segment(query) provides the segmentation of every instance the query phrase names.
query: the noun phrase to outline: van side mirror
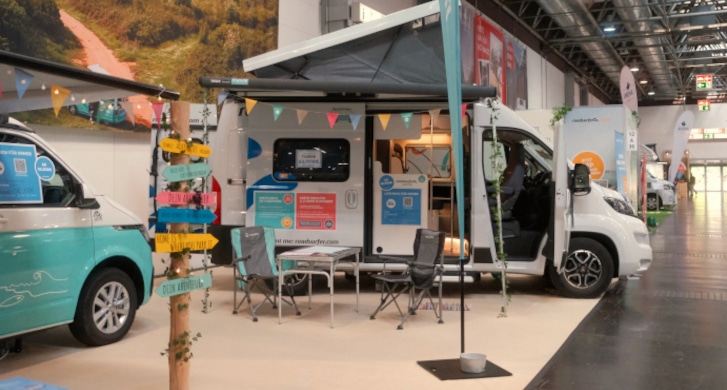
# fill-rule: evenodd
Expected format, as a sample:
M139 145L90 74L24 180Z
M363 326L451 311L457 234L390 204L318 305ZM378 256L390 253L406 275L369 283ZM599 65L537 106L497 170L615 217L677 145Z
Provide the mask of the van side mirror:
M572 171L571 192L575 195L584 195L589 194L591 190L590 175L590 170L588 166L583 164L575 164L574 170Z
M75 189L76 195L76 199L75 204L77 208L84 209L96 209L101 208L95 197L87 198L85 194L87 193L85 185L81 183L82 184L77 184Z

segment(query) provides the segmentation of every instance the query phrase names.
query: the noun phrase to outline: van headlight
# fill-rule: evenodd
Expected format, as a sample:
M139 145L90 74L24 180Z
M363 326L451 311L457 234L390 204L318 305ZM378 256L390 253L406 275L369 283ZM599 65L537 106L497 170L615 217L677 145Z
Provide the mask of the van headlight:
M637 216L630 204L622 199L611 197L604 197L604 200L617 212L626 215L630 216L637 217Z

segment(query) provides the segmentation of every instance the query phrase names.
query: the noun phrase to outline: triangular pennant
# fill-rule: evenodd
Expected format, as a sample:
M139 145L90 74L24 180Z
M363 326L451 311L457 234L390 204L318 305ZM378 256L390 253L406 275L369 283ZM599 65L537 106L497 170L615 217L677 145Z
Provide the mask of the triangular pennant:
M247 98L245 98L246 110L246 114L248 115L251 113L258 101L253 99Z
M229 94L229 92L223 91L224 92L219 92L217 98L217 104L218 106L222 104L228 96Z
M391 114L387 114L383 113L378 115L378 116L385 131L387 127L391 116Z
M283 111L283 106L278 105L274 105L272 106L273 110L274 121L277 121Z
M308 111L300 109L297 109L296 111L298 120L298 124L301 125L308 113Z
M162 115L164 102L154 102L152 104L151 102L153 112L157 121L157 125L160 129L162 125Z
M120 101L119 104L124 110L127 114L127 120L129 120L132 124L132 126L135 126L134 106L133 102L127 101Z
M329 112L327 113L326 113L328 120L330 128L333 128L335 125L339 116L339 114L334 112Z
M350 113L349 118L352 124L354 130L356 130L356 129L361 118L361 115L359 114L351 114Z
M401 113L402 121L403 119L406 128L409 128L413 114L414 113L409 112L407 113Z
M436 124L439 114L440 116L441 109L433 109L428 111L430 116L431 123L430 123L433 127L435 123Z
M34 76L30 74L19 68L14 68L16 84L16 89L18 94L18 98L21 99L34 78Z
M462 115L463 119L465 117L466 113L467 104L465 102L461 107Z
M68 97L70 95L71 91L65 88L61 87L57 85L51 85L51 97L54 110L57 117L64 102Z

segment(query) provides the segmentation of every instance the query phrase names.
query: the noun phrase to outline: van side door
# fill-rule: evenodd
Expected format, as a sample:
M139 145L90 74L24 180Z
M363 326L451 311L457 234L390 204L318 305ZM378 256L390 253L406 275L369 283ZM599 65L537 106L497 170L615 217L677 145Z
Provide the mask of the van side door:
M551 197L554 201L553 213L548 232L548 244L544 249L544 255L553 260L553 264L556 270L560 270L560 265L567 255L568 251L568 245L570 238L570 232L573 220L572 196L569 189L570 171L566 154L564 134L562 130L562 120L556 124L554 131L555 143L553 167L553 179L551 182L551 190L553 193ZM548 253L550 248L552 248L552 252Z

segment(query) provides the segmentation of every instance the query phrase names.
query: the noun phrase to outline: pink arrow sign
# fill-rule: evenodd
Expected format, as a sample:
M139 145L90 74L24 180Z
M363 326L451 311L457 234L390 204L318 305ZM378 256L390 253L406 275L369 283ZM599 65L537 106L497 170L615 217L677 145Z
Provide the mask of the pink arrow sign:
M163 204L176 205L185 205L194 203L194 197L199 194L195 192L177 192L163 191L156 196L157 201ZM212 205L217 203L217 198L216 193L199 193L201 200L201 205Z

